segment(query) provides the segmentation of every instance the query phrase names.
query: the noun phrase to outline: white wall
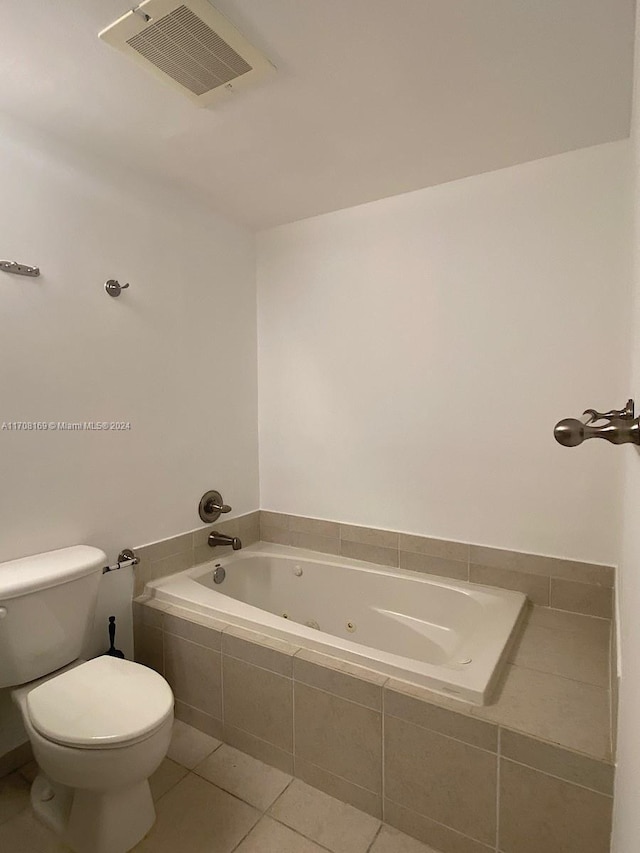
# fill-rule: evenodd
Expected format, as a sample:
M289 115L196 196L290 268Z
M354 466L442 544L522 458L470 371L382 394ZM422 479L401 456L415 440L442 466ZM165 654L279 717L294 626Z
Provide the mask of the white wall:
M130 432L16 432L0 429L0 561L81 542L104 548L112 561L123 546L136 546L198 527L197 502L207 488L219 488L237 515L258 508L257 393L254 236L177 193L146 185L133 174L114 174L98 163L81 162L76 153L59 151L55 143L8 124L0 127L0 257L40 265L43 274L37 280L0 273L0 423L12 421L131 421ZM131 598L131 573L104 578L103 605L111 610ZM15 739L2 711L7 699L0 696L0 755ZM117 300L106 296L103 281L113 277L131 285Z
M630 143L620 141L399 196L261 232L258 242L259 363L261 506L267 509L401 530L520 550L609 563L617 559L621 452L600 441L570 451L554 443L551 429L558 418L577 415L588 406L607 409L624 403L630 390L619 368L625 357L625 303L628 278L628 214L625 194Z
M624 490L622 551L617 583L620 645L619 651L620 683L616 785L614 803L613 853L633 853L640 845L640 668L638 662L640 655L640 499L640 449L628 448L624 456ZM636 60L632 130L633 168L632 190L634 195L633 204L633 309L631 313L631 388L636 392L636 401L640 395L640 48L640 21L636 21Z

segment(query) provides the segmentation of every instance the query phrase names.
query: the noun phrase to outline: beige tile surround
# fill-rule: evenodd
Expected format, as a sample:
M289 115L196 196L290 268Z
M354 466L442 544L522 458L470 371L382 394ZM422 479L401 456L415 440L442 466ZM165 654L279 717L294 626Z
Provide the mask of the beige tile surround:
M136 602L135 606L136 639L142 635L138 659L164 672L177 695L176 714L181 720L393 826L444 853L531 853L542 849L568 853L607 853L614 769L610 760L608 669L609 623L604 620L537 607L532 609L519 644L514 647L505 680L494 704L481 708L441 697L421 688L333 658L177 608ZM173 671L176 644L180 649L183 673ZM566 676L573 663L583 682Z
M525 592L534 604L611 619L614 568L607 566L505 550L396 532L265 511L260 511L260 537L262 541L305 548L325 553L364 560L373 563Z
M260 512L256 511L230 520L221 520L211 525L164 540L146 545L133 548L140 561L134 574L134 595L139 595L149 581L184 570L200 563L206 562L231 552L232 548L218 546L211 548L207 543L208 535L214 530L226 535L239 537L244 545L252 544L260 539Z
M210 549L205 541L212 528L241 538L245 545L261 540L525 592L534 604L520 642L514 647L494 703L482 709L443 698L414 685L390 680L380 674L221 623L212 623L187 611L161 612L149 606L136 606L136 658L165 674L176 692L176 715L190 725L379 818L445 853L477 853L493 849L505 853L533 853L531 836L545 839L545 849L575 853L605 853L613 782L611 719L617 681L612 674L611 621L614 570L610 567L262 511L135 550L142 558L137 575L136 592L150 580L226 554L230 549ZM527 810L527 821L509 820L514 810Z
M615 705L615 649L612 643L611 605L613 570L607 567L266 512L257 512L136 549L142 560L136 572L136 595L146 582L228 553L229 548L210 549L205 540L212 529L240 537L246 545L262 539L414 570L526 591L539 606L532 609L520 642L512 650L505 677L493 705L478 708L440 697L426 690L332 658L174 608L165 610L135 603L136 659L167 675L176 695L176 715L211 741L218 739L375 817L445 853L537 853L538 849L570 853L606 853L608 846L613 778L610 714ZM175 786L186 772L170 761L157 785Z
M209 548L207 538L212 529L240 538L245 546L262 541L304 548L332 555L338 555L393 567L524 592L536 605L608 619L612 618L614 571L613 567L469 544L272 512L262 510L135 549L141 561L135 573L135 594L139 595L147 582L222 556L232 549L223 547Z

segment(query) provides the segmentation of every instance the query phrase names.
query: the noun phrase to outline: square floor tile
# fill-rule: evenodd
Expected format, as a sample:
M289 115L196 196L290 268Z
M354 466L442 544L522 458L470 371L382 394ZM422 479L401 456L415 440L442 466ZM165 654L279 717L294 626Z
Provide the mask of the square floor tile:
M196 767L195 772L219 787L235 795L263 811L267 809L284 790L291 781L291 776L225 744Z
M147 837L135 848L136 853L207 853L230 853L248 833L260 817L260 812L193 774L189 774L157 802L157 821Z
M383 825L380 832L370 850L370 853L438 853L438 851L407 835L389 826Z
M167 757L189 769L192 769L221 745L220 741L179 720L175 720L173 726L172 737Z
M152 775L149 779L149 783L153 799L157 800L165 794L187 774L188 770L170 759L165 759L156 771Z
M326 850L287 827L265 816L236 850L236 853L326 853Z
M14 817L26 809L30 807L30 799L29 794L30 788L29 784L19 772L15 772L0 779L0 824Z
M63 844L49 829L36 820L29 808L0 826L0 850L7 853L71 853L70 849Z
M366 853L380 825L380 821L361 811L313 788L296 779L270 809L270 814L278 820L336 853Z

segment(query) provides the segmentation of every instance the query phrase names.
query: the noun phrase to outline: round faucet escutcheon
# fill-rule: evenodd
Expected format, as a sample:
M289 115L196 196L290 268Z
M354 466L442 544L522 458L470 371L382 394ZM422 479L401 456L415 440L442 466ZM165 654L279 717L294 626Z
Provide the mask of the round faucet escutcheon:
M230 512L232 507L224 503L221 493L216 490L208 490L202 497L199 502L198 509L198 513L201 520L205 523L212 523L219 519L221 514Z

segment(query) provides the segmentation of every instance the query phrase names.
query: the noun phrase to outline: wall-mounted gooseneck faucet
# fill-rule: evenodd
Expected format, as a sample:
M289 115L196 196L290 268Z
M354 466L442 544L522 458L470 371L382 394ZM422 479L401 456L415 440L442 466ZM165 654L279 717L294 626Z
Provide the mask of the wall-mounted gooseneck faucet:
M600 438L608 441L613 444L623 444L628 443L640 445L640 417L635 417L634 400L630 399L622 410L611 410L605 413L600 413L593 409L587 409L579 419L567 418L558 422L554 428L554 437L562 446L572 447L580 445L583 441L593 438Z

